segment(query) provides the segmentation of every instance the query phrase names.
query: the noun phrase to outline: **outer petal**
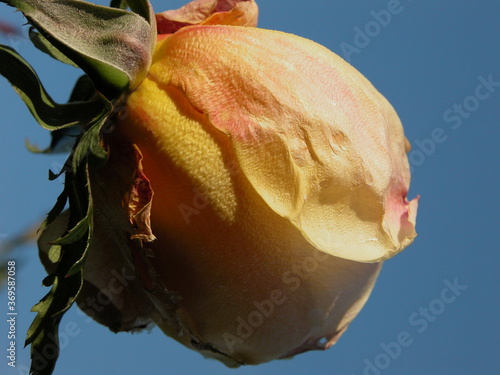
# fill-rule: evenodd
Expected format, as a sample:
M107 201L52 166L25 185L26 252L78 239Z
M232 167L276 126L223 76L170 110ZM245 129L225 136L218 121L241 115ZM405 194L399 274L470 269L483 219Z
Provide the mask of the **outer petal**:
M156 15L158 34L171 34L186 26L193 25L222 25L245 26L257 27L258 7L254 0L195 0L176 10L170 10Z
M373 286L381 264L356 262L331 256L315 249L292 223L275 213L252 186L238 165L231 139L212 125L206 116L198 112L177 88L152 81L148 76L127 101L128 116L118 123L112 138L122 135L137 145L143 155L142 164L155 192L151 212L151 223L157 240L147 245L151 250L151 262L167 289L181 296L176 320L188 332L178 336L169 321L155 315L151 317L166 333L191 348L218 359L230 366L236 366L243 363L256 364L314 349L326 349L338 339L365 303ZM122 146L109 153L121 152Z
M157 47L149 77L162 85L174 86L202 113L206 115L213 126L230 136L239 164L247 178L266 203L278 214L289 219L316 248L335 256L356 261L373 262L389 258L411 243L416 234L414 229L417 201L406 201L410 177L405 147L406 141L399 118L389 103L361 74L339 57L316 43L288 34L260 29L218 26L187 27L164 40Z

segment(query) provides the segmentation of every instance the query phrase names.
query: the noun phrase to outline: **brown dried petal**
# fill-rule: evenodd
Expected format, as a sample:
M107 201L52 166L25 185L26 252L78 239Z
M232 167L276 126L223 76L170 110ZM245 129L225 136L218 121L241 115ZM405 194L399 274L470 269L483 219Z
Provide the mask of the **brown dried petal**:
M180 333L182 330L175 316L178 299L177 295L167 291L153 269L147 249L143 245L143 240L149 241L154 239L149 223L149 213L153 195L148 179L143 173L140 161L142 157L136 146L126 143L115 144L111 145L109 161L102 168L89 167L93 209L93 235L84 268L84 285L77 299L78 306L93 319L109 328L114 332L140 330L154 325L151 316L160 317ZM41 260L49 273L54 270L54 266L48 258L51 243L66 231L69 216L67 210L44 229L38 241Z

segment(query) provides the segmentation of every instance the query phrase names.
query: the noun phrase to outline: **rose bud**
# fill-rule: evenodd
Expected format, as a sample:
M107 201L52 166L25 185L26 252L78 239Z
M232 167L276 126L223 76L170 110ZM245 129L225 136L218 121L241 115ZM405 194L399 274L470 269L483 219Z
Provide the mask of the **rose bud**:
M106 165L89 173L94 204L94 234L84 271L85 284L77 300L82 310L114 331L141 329L154 322L168 335L190 348L230 365L257 364L315 349L327 349L340 338L367 300L383 263L413 242L418 198L407 201L410 173L406 153L409 149L400 120L389 102L354 68L323 46L291 34L254 28L258 11L253 1L227 1L195 1L176 11L157 14L159 36L147 76L127 97L104 141L110 154ZM61 234L65 219L63 215L42 234L40 247ZM92 308L90 301L97 296L107 302Z

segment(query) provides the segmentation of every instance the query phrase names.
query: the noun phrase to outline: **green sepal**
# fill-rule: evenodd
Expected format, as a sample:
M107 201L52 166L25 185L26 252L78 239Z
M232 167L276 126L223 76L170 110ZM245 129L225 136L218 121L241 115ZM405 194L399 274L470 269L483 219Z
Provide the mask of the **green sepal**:
M127 9L128 5L126 0L111 0L110 5L110 7L121 9Z
M26 146L31 152L40 153L69 153L74 145L78 135L80 135L83 130L82 126L74 126L72 127L55 130L51 132L51 142L49 147L41 150L33 146L27 142ZM73 89L68 102L80 102L92 100L92 98L98 96L97 92L89 77L86 75L82 75L77 81ZM49 171L49 180L53 180L59 177L65 171L66 165L60 172L56 173ZM110 108L112 106L104 99L103 110Z
M150 4L149 0L111 0L110 7L121 9L125 9L130 8L134 12L141 16L152 26L156 27L156 20L154 11Z
M56 270L43 279L44 286L52 286L48 294L33 309L38 313L28 331L26 345L31 345L32 366L31 370L34 375L51 375L58 355L43 355L49 346L58 350L59 346L57 335L60 320L67 309L73 304L79 293L83 282L83 266L92 241L93 229L93 207L88 170L90 165L95 167L107 160L107 152L101 146L101 130L112 115L112 104L108 102L106 108L98 119L87 125L83 134L78 138L73 150L66 163L64 191L49 214L43 226L50 224L61 214L67 202L69 202L70 214L67 230L61 237L51 243L61 248L52 248L48 255L51 261L57 260ZM48 364L43 370L35 368L40 359Z
M67 203L68 199L68 194L65 188L57 198L56 202L53 207L48 214L47 217L39 228L38 230L39 232L46 228L47 226L48 225L52 223L63 211Z
M146 12L145 8L151 8L149 2L140 0L128 2L129 6L140 11L141 15L120 9L100 6L77 0L0 0L20 10L28 20L48 41L52 45L84 71L92 80L97 89L111 100L118 97L129 88L135 88L146 75L149 68L156 39L155 19L150 17L152 9Z
M30 27L29 32L29 37L34 46L43 52L55 59L61 62L74 67L79 68L76 64L63 54L43 36L43 35L36 31L35 27Z
M90 153L94 159L100 160L98 161L103 162L107 159L107 154L105 150L101 147L100 142L100 137L101 127L94 126L85 132L84 132L81 137L72 154L71 159L71 167L74 171Z
M31 41L41 50L59 61L78 66L87 74L77 82L68 104L56 104L45 90L33 69L19 54L9 47L0 45L0 73L8 79L41 126L52 131L53 137L50 147L42 152L57 152L62 140L75 140L70 155L60 174L50 172L49 177L53 179L65 174L64 190L42 225L42 229L63 215L65 207L69 206L66 230L53 244L47 258L54 267L43 281L44 286L50 286L50 292L31 310L37 313L28 331L25 345L31 345L31 361L30 375L52 375L59 353L58 328L63 315L77 299L83 284L83 268L92 241L94 221L92 196L89 170L96 168L107 160L107 153L102 144L102 131L107 131L115 109L119 107L124 96L138 85L147 74L156 40L155 15L148 0L112 0L113 8L103 7L77 0L0 0L19 9L34 27L30 32ZM125 11L125 4L133 11Z
M91 221L93 217L93 208L92 204L89 204L88 209L87 215L88 221L88 239L84 249L81 254L80 258L75 261L67 273L65 277L69 277L73 276L79 272L82 272L88 252L90 248L92 237L93 239L93 225Z
M47 287L52 286L56 278L56 275L52 273L52 274L47 275L42 281L42 285Z
M83 75L78 78L72 91L70 95L69 102L87 101L91 99L98 94L90 78L86 75Z
M53 244L55 245L52 245L48 253L48 257L51 262L55 264L59 262L61 256L61 252L62 246L57 244Z
M90 217L89 219L88 215L81 220L71 229L62 237L52 242L52 244L59 245L67 245L71 244L75 242L79 239L82 238L86 231L88 230Z
M58 178L63 174L65 173L65 169L63 168L62 170L57 173L52 172L52 170L49 170L49 174L48 178L51 182L52 181ZM39 151L45 153L51 153L50 149L49 147L48 151Z
M83 280L80 274L64 280L64 287L60 286L60 278L56 277L52 283L51 291L31 310L38 313L28 330L28 338L24 346L31 345L31 356L32 360L29 373L32 375L52 375L59 353L59 325L63 315L71 306L81 288ZM60 294L62 288L66 293L73 296L66 301L61 303L61 299L56 297L56 289Z
M149 1L150 0L125 0L128 6L131 10L144 18L150 25L153 29L153 33L156 37L156 17L153 9Z
M55 248L49 256L51 261L57 260L56 270L42 281L45 286L52 285L48 294L31 310L38 313L28 330L25 345L31 345L31 365L30 374L37 375L48 375L52 374L59 352L58 330L60 321L63 315L73 304L83 284L82 261L85 257L91 243L92 227L91 208L92 204L88 171L88 157L78 167L76 171L66 171L65 190L70 202L71 211L69 220L67 233L62 236L59 242L60 248ZM59 205L55 212L61 210ZM79 267L74 268L77 263ZM45 366L40 366L41 362Z
M33 69L15 50L10 47L0 44L0 75L3 75L9 81L39 124L44 128L51 131L77 125L87 124L101 115L106 104L102 97L97 96L91 100L83 102L75 102L64 104L59 104L53 101L42 85L37 75Z

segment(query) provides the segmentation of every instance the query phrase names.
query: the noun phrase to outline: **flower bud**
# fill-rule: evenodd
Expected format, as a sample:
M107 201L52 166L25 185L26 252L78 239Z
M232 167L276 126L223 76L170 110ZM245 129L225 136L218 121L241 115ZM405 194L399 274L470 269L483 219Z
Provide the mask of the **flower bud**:
M317 44L289 34L252 28L202 25L183 28L158 43L148 76L126 101L128 116L117 124L116 135L137 146L143 156L142 165L154 191L151 209L151 226L157 240L147 245L151 252L151 264L167 290L181 296L174 313L181 332L159 315L152 314L153 320L168 334L189 347L233 366L244 363L256 364L287 357L312 349L326 349L335 343L367 300L383 260L392 257L413 241L417 200L406 201L410 175L402 126L393 108L363 76L337 56Z
M103 168L90 170L90 188L94 205L93 237L84 274L86 284L78 298L80 306L113 283L111 268L133 273L127 284L109 296L109 307L96 312L94 318L114 330L135 330L155 322L165 333L190 348L230 365L257 364L315 349L327 349L337 341L367 301L383 262L401 251L413 241L418 198L407 201L410 178L407 143L400 120L391 105L358 71L327 49L311 41L286 33L239 26L256 23L256 8L253 1L196 1L179 10L157 16L164 35L160 35L147 76L127 97L122 115L115 116L114 131L104 136L110 157ZM47 229L45 242L56 237L55 223ZM217 9L231 3L235 8Z

